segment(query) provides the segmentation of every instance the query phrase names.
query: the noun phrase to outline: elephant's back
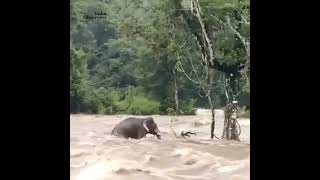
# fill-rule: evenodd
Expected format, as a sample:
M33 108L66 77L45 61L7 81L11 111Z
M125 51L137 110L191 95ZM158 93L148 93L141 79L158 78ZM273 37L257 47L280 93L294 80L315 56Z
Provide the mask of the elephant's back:
M131 117L127 118L123 120L120 122L119 123L119 124L123 124L127 123L132 124L130 123L137 124L143 124L141 123L145 120L142 118L138 118Z
M131 118L127 118L118 123L113 129L111 133L111 135L115 135L127 137L133 137L138 135L138 131L143 127L142 122L143 124L143 119Z

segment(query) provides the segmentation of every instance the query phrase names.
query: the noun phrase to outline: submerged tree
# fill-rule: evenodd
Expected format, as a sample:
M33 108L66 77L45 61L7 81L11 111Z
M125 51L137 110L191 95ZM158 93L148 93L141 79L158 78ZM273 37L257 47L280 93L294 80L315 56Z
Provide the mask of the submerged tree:
M184 73L186 77L199 87L205 95L198 94L201 96L207 98L212 113L211 134L211 139L215 136L214 132L215 126L215 118L214 114L215 104L213 96L218 93L213 91L213 85L216 83L220 84L220 86L225 85L226 99L226 105L227 103L225 126L223 134L223 138L230 140L239 140L239 135L240 127L236 120L232 115L236 114L236 108L237 97L240 91L239 83L241 74L245 74L248 69L250 54L250 45L247 37L249 36L247 27L241 29L241 23L249 24L246 17L242 16L242 14L235 10L239 7L243 8L244 5L239 2L231 1L232 4L224 3L226 4L219 5L218 1L216 5L221 7L215 11L209 8L215 6L209 6L203 9L198 0L190 0L190 9L186 9L182 4L186 1L177 0L175 6L176 10L183 10L179 11L185 26L186 30L196 41L201 58L195 58L200 60L203 66L196 69L191 59L189 67L192 69L189 74L186 71L182 66L180 55L177 56L178 61L177 65L180 72ZM216 82L215 75L216 74L215 70L225 73L226 83L221 82ZM190 42L185 42L189 45L187 51L193 48ZM174 24L179 26L179 19L176 18ZM207 1L203 4L209 4L213 2ZM246 37L240 33L244 30ZM239 47L239 40L242 45L242 47ZM236 11L239 13L230 14ZM221 20L220 16L225 20ZM192 58L189 54L189 58L192 59ZM235 24L236 28L232 25ZM232 131L226 131L230 129Z

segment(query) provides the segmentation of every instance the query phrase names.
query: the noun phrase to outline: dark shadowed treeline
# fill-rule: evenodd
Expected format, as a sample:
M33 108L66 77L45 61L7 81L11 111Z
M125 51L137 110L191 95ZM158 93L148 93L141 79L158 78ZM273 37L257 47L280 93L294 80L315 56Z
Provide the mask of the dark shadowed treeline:
M192 12L191 0L163 0L159 1L145 0L71 0L70 83L70 113L88 113L111 114L123 113L138 114L165 114L173 112L188 114L192 114L194 107L209 107L204 89L208 86L206 72L203 60L203 50L199 43L204 40L201 23ZM248 61L249 57L248 49L244 46L244 40L249 40L249 0L199 0L201 7L201 15L206 33L211 41L215 64L227 64L244 63ZM225 84L226 74L218 70L213 72L212 77L211 91L212 101L216 108L226 106ZM239 84L241 91L239 96L240 106L249 107L249 81L250 75L249 71L241 75Z

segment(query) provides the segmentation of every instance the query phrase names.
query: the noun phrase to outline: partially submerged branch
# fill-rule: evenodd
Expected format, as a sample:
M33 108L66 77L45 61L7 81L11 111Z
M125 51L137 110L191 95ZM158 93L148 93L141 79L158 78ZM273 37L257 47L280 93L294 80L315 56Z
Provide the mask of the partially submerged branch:
M177 138L181 138L182 136L182 138L191 137L190 135L198 135L194 132L188 131L181 131L180 136L178 135L177 134L173 129L172 125L173 123L173 119L171 119L170 125L170 129L173 135Z
M181 136L185 138L186 137L190 137L190 135L197 135L197 134L193 132L187 131L186 132L182 131L180 134Z

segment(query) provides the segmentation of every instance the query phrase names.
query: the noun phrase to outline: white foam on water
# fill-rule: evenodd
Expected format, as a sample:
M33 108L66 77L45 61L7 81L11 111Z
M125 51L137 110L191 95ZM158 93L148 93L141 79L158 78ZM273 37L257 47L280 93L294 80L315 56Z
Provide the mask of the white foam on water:
M81 173L77 176L77 180L102 180L106 178L106 174L110 173L112 170L118 168L118 164L107 163L103 161L101 161L87 168L80 172Z
M218 170L220 172L228 172L233 171L239 168L239 166L235 165L229 165L231 166L227 166L219 167Z
M97 117L85 115L71 118L71 129L70 138L77 139L70 144L70 179L75 180L172 180L248 180L250 171L250 146L238 142L217 140L210 139L210 124L203 123L199 126L194 126L194 122L209 122L211 119L211 114L200 116L180 116L176 117L168 116L161 116L154 118L160 128L164 132L161 141L151 136L139 140L131 139L123 139L116 137L110 135L113 127L122 119L116 116L101 116ZM181 138L176 138L169 129L171 117L179 119L173 123L173 128L179 135L181 130L197 132L197 135L193 135L187 139ZM243 129L242 134L244 138L250 139L248 131L250 130L250 124ZM217 123L217 129L222 127ZM240 123L248 121L240 120ZM218 130L216 135L220 136Z
M190 154L192 150L191 148L180 148L182 149L178 148L180 149L175 149L173 153L173 155L180 155L185 156Z

